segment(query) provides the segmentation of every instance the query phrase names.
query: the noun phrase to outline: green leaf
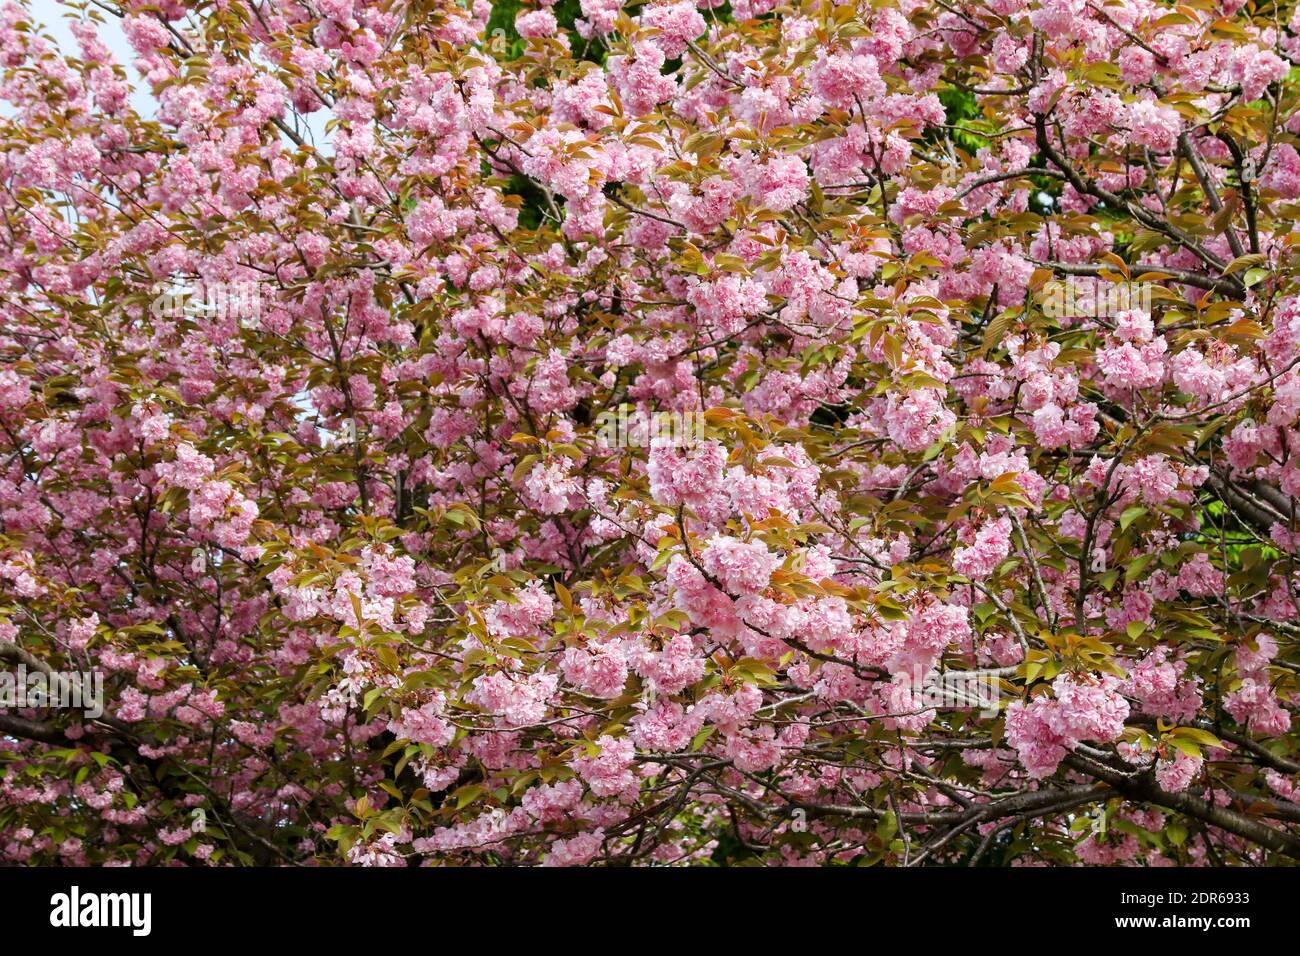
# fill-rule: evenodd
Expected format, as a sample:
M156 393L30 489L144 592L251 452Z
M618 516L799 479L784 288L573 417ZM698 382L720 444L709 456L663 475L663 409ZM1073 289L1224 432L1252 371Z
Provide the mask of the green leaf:
M457 789L451 796L455 799L455 808L459 811L482 795L486 790L485 786L478 784L469 784Z
M1147 508L1140 506L1136 506L1126 509L1122 514L1120 520L1120 525L1121 531L1125 531L1134 520L1147 514Z
M1174 822L1167 825L1164 831L1170 843L1176 846L1181 846L1185 841L1188 835L1188 831L1185 825L1179 822Z
M699 750L707 739L715 732L716 727L709 726L696 733L692 738L690 746L690 751L694 752Z
M883 843L888 844L892 839L898 830L898 822L897 817L892 809L885 812L877 822L876 833Z

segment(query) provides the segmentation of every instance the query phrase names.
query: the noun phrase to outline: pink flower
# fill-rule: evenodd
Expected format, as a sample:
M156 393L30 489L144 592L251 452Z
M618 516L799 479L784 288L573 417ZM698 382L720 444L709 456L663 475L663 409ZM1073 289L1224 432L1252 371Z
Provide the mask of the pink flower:
M896 393L890 393L885 418L889 437L905 450L911 452L923 451L936 441L955 421L955 415L945 406L942 396L936 389L922 388L911 392L900 399Z
M498 601L488 609L484 616L490 633L500 636L516 637L534 633L551 618L554 612L554 600L539 581L534 581L515 594L513 601Z
M612 31L616 19L622 7L622 0L580 0L580 8L585 19L577 22L576 26L579 33L583 38L589 38L593 35L603 35Z
M543 514L559 514L568 510L571 497L579 492L579 485L576 479L569 474L566 459L561 458L549 463L538 463L529 473L525 481L525 491L530 502Z
M545 867L562 867L585 866L601 851L604 837L603 832L599 829L591 833L586 833L567 839L557 839L551 844L550 849L541 865Z
M1127 120L1134 142L1148 147L1158 153L1169 153L1175 146L1181 127L1180 115L1173 108L1151 100L1139 100L1129 105L1127 112Z
M764 163L754 165L746 177L746 190L750 196L770 210L777 212L784 212L803 200L807 196L809 180L807 168L803 160L794 156L778 156Z
M654 440L651 445L648 468L651 494L657 502L671 506L685 504L697 510L707 505L713 497L721 492L726 453L719 442L713 440L683 449L677 447L666 441Z
M831 106L843 109L850 109L858 103L866 104L881 98L886 92L885 84L880 77L876 58L870 54L822 53L814 64L811 73L814 93Z
M1201 702L1196 680L1184 677L1187 663L1181 660L1170 660L1168 648L1156 647L1132 667L1123 686L1123 694L1137 700L1143 713L1171 720L1188 721L1194 717Z
M660 31L651 41L661 48L665 56L671 59L681 56L689 42L700 36L706 30L706 23L697 10L694 2L682 0L682 2L653 6L643 11L640 18L642 26Z
M437 240L446 240L455 234L458 228L457 217L446 208L441 198L434 196L420 202L407 218L407 231L412 241L424 245Z
M986 578L1007 557L1010 547L1011 522L1004 517L987 523L976 534L974 542L970 546L957 549L953 555L953 568L957 573L973 578Z
M434 700L424 704L418 708L404 708L399 719L389 724L389 729L396 737L408 739L416 743L423 743L435 747L441 747L450 743L455 737L455 727L442 718L443 700L439 694Z
M1064 447L1077 448L1084 447L1094 439L1100 428L1095 419L1097 408L1093 403L1079 403L1071 406L1068 418L1060 406L1050 403L1034 411L1031 424L1035 436L1041 447L1048 450Z
M1118 60L1122 76L1125 82L1138 87L1148 82L1155 73L1155 58L1151 53L1144 49L1135 45L1129 45L1122 50Z
M556 689L558 682L554 674L537 674L526 677L518 677L500 671L476 677L473 682L473 688L467 699L481 707L488 713L503 718L506 725L519 727L541 722L547 714L547 704Z
M775 733L772 727L766 726L760 728L753 734L734 734L727 737L725 742L724 751L740 770L751 773L759 773L771 769L779 763L781 758L781 747L775 739Z
M550 821L561 819L569 812L577 807L583 796L583 785L577 780L567 780L551 785L544 784L529 789L522 795L521 804L526 812L535 819Z
M1237 721L1245 724L1250 731L1266 736L1279 736L1287 732L1291 724L1291 716L1279 701L1270 681L1267 668L1269 663L1277 653L1277 644L1269 634L1261 634L1256 639L1256 649L1244 644L1236 652L1236 663L1241 675L1240 685L1224 697L1223 708Z
M1285 199L1293 199L1300 198L1300 155L1290 143L1278 143L1274 148L1268 164L1260 178L1260 187L1277 192Z
M1219 593L1223 585L1223 574L1212 566L1207 555L1202 552L1193 556L1192 560L1183 564L1180 568L1177 577L1177 583L1180 588L1194 595L1201 596Z
M160 479L178 487L194 490L213 472L214 466L213 460L201 454L190 443L182 443L177 446L175 458L172 462L159 464L157 468Z
M1285 78L1289 70L1289 64L1272 51L1251 45L1245 45L1235 49L1229 62L1227 73L1231 80L1242 87L1242 99L1246 102L1259 99L1269 85Z
M1164 355L1167 345L1162 337L1139 348L1128 342L1115 346L1099 349L1097 353L1097 365L1105 377L1106 384L1117 388L1148 389L1160 383L1165 374Z
M544 9L522 12L516 16L515 27L520 36L527 38L540 38L556 36L558 26L555 16L551 11Z
M754 594L762 592L767 586L773 571L783 562L781 557L768 551L767 545L761 541L744 542L731 537L717 536L709 541L701 556L701 562L705 569L718 580L733 594Z
M646 711L631 720L632 737L637 746L645 750L656 750L670 752L686 749L695 734L700 730L702 721L699 715L687 712L680 703L659 697Z
M626 658L620 647L607 645L584 649L576 647L567 648L560 663L566 680L584 693L597 697L609 699L620 695L627 680L629 670Z
M649 42L634 43L632 56L620 55L611 56L608 60L608 74L622 101L624 107L631 116L644 116L660 104L670 99L676 91L676 80L671 76L665 75L660 71L666 59L664 52L657 44ZM618 7L622 5L615 0Z
M636 654L633 661L635 672L658 693L675 694L699 681L704 676L704 661L697 651L692 640L688 635L680 634L668 641L661 651L645 649Z
M600 797L617 797L629 799L634 797L638 788L636 778L632 770L635 751L632 741L625 737L616 738L605 734L596 741L597 752L595 756L583 756L572 761L571 765L587 784L593 795Z
M1095 681L1081 681L1063 673L1052 684L1056 695L1055 706L1049 710L1046 719L1054 731L1063 737L1105 743L1120 738L1130 707L1119 691L1119 680L1109 674Z
M892 633L895 644L884 664L893 675L908 674L918 683L933 666L950 644L960 644L969 639L971 633L967 609L958 605L935 603L927 606L912 615L905 624L897 626Z
M1070 743L1052 730L1044 719L1044 708L1038 704L1041 698L1027 705L1017 700L1008 706L1005 719L1006 742L1015 748L1022 764L1031 777L1038 779L1052 775L1069 751Z
M1097 679L1080 681L1068 674L1060 674L1053 683L1055 698L1037 697L1027 705L1016 702L1009 706L1006 719L1007 741L1016 749L1025 768L1036 779L1052 774L1066 754L1080 742L1107 743L1118 739L1122 734L1130 707L1119 691L1119 681L1109 674Z
M1115 328L1115 335L1119 340L1140 344L1151 341L1153 334L1153 325L1150 314L1140 309L1132 309L1118 312L1114 318Z
M1156 762L1156 779L1160 786L1171 792L1179 792L1185 790L1200 771L1204 760L1176 750L1171 759L1162 759Z

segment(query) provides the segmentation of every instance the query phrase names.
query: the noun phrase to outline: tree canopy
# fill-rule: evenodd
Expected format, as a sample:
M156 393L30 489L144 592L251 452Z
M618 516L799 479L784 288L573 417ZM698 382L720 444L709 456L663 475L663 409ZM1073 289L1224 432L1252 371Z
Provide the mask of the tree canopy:
M459 3L452 0L94 0L63 4L76 48L60 48L18 3L0 9L0 659L53 692L102 687L102 712L13 696L0 707L0 861L52 864L664 865L1253 864L1300 860L1300 622L1300 281L1299 12L1290 0L941 0ZM104 36L124 34L133 55L120 63Z

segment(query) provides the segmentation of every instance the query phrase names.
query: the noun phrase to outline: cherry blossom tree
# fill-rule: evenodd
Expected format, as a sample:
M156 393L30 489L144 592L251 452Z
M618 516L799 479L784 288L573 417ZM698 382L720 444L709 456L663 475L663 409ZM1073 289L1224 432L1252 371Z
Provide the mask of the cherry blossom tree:
M76 48L59 48L21 4L0 7L0 659L58 690L100 676L103 713L24 700L0 707L0 860L46 864L758 865L1260 864L1300 859L1300 567L1300 232L1300 11L1271 0L873 0L869 2L488 0L80 0L62 5ZM125 35L133 55L119 63L107 30Z

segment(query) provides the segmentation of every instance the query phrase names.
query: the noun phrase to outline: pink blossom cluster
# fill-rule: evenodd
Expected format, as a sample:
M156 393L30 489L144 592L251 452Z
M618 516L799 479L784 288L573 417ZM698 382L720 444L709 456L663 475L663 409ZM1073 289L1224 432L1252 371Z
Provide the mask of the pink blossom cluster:
M1106 674L1098 680L1083 681L1063 673L1052 682L1053 697L1039 697L1026 704L1014 702L1007 708L1006 733L1008 743L1015 749L1031 777L1042 778L1054 773L1063 759L1082 742L1109 743L1121 737L1130 706L1120 692L1118 679Z

